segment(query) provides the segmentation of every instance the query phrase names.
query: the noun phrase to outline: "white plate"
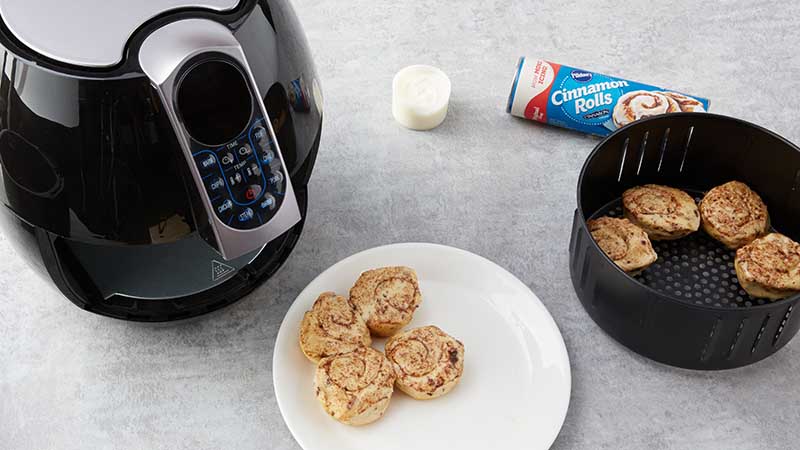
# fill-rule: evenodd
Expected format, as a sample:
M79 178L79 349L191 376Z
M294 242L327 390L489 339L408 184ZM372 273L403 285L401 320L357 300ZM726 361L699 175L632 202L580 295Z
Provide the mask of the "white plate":
M568 357L562 337L553 319L535 294L513 275L486 259L466 251L434 244L398 244L370 249L345 259L326 270L307 286L289 309L279 331L274 352L273 373L276 398L285 422L299 444L306 450L364 450L487 449L546 449L553 443L565 419L570 396L571 376ZM465 368L460 384L448 395L429 401L416 401L396 389L385 417L361 428L343 425L328 416L316 400L312 386L315 367L303 355L298 345L299 326L304 312L311 307L319 293L332 290L344 296L363 270L390 265L406 265L417 270L423 300L408 328L434 324L463 342L465 347ZM373 346L382 350L385 340L373 340Z

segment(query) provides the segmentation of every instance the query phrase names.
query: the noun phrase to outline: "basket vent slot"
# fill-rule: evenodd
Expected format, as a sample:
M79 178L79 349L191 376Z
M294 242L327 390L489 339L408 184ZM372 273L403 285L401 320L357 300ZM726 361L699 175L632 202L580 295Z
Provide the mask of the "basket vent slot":
M649 138L649 130L644 135L640 146L638 164L637 168L636 175L639 176L641 171L646 151L648 136Z
M758 332L754 342L751 348L751 354L755 352L758 345L763 335L767 325L771 317L768 313L762 322L761 326Z
M790 317L793 310L793 305L790 305L787 310L780 323L773 339L772 345L775 346L780 338Z
M730 359L733 355L736 347L742 334L747 319L743 319L739 324L732 342L727 352L726 359Z
M624 170L625 163L627 158L627 153L628 147L630 140L627 136L623 144L621 160L620 161L620 166L618 176L618 182L621 182L622 177Z
M661 170L663 163L669 138L670 128L667 128L665 131L664 136L661 143L660 151L659 164L658 162L657 172L661 173Z
M707 339L706 344L703 349L701 355L701 361L706 361L710 357L711 351L710 351L713 346L714 338L716 334L718 328L721 322L721 318L717 317L713 325L712 326Z
M683 154L679 170L679 172L683 172L688 154L694 129L694 126L690 126L689 130L684 148Z

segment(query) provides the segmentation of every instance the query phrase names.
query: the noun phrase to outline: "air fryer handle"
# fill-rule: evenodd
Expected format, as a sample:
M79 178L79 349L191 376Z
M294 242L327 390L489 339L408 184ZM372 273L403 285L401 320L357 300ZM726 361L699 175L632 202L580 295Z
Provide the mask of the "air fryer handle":
M255 80L241 46L228 28L216 22L204 19L188 19L168 24L153 32L142 44L139 55L142 68L157 90L175 131L211 230L207 239L227 261L256 251L288 230L302 219L282 155Z

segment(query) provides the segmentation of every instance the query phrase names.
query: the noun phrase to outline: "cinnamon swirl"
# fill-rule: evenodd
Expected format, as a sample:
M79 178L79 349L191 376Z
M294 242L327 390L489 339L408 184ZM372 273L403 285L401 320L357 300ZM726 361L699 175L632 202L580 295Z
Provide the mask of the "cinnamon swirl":
M323 292L318 298L313 305L311 310L306 312L301 323L300 336L300 346L305 356L314 363L323 358L337 354L346 353L371 344L371 339L368 328L353 306L347 299L332 292Z
M628 219L622 218L601 217L587 222L591 234L602 250L623 270L629 273L635 273L644 269L656 261L657 255L648 236L642 229L631 223Z
M387 267L367 271L362 274L350 291L350 300L359 312L370 330L375 335L385 337L392 335L410 322L415 311L421 303L421 299L416 272L412 269L405 267Z
M700 214L694 199L682 190L659 185L649 184L626 190L623 194L623 204L625 217L645 231L652 240L671 240L683 237L699 229L700 225Z
M769 218L767 208L758 194L750 189L746 184L736 181L731 181L710 190L701 201L699 208L701 215L703 229L712 237L732 249L738 248L767 233L769 226Z
M681 112L705 112L705 109L703 103L696 99L692 97L686 96L682 94L674 92L657 92L670 98L675 101L676 101L679 107Z
M641 90L629 92L619 97L613 111L612 119L616 127L619 128L637 120L647 117L668 113L680 112L681 108L676 100L661 93Z
M415 399L424 400L439 397L451 391L458 383L463 373L464 365L464 347L462 343L447 334L437 327L433 326L419 327L394 336L387 341L385 348L386 354L393 366L396 376L396 384L398 388Z
M392 366L383 353L369 347L361 347L355 351L322 359L317 367L314 382L316 396L326 412L336 420L349 425L365 425L382 417L388 407L393 391L395 376Z
M737 250L735 260L735 266L737 277L743 289L751 295L755 297L771 299L779 299L800 293L800 244L779 233L771 233L748 244Z

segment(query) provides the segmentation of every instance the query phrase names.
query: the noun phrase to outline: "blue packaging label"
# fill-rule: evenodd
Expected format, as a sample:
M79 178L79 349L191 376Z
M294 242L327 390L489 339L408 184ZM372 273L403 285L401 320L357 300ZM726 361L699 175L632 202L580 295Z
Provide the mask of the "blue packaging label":
M649 85L550 62L545 60L521 58L508 104L508 112L516 116L596 135L604 136L619 128L639 119L661 114L677 112L703 112L709 109L709 100Z

